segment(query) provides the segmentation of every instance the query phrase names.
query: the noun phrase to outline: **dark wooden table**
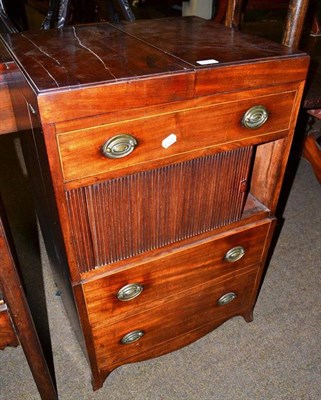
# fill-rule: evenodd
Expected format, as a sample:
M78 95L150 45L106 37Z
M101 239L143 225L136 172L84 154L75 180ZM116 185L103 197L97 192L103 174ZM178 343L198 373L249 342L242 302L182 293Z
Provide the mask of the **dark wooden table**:
M21 344L40 395L43 400L56 400L58 399L55 387L46 361L43 352L33 320L23 288L17 266L17 258L5 212L0 197L0 304L0 350L8 346L17 346ZM19 386L19 381L15 383Z

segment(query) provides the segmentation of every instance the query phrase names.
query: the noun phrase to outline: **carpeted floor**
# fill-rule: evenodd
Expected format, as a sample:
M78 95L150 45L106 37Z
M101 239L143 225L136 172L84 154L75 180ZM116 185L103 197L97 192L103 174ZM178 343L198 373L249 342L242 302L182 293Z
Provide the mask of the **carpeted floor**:
M16 235L16 240L29 297L37 323L46 327L46 313L43 297L45 292L46 297L53 354L59 396L60 400L134 400L246 400L321 400L321 188L313 174L309 164L303 159L299 166L284 213L285 221L270 264L254 313L254 321L249 324L239 317L230 320L200 340L180 350L159 358L118 368L107 379L103 388L96 392L91 389L90 372L85 358L72 332L56 289L42 243L39 251L35 221L25 176L14 168L16 162L14 149L17 139L0 137L1 186ZM6 348L0 355L0 400L40 399L21 348ZM41 267L43 271L45 290L38 281L35 271ZM49 341L44 327L43 341L48 351ZM23 195L16 196L14 187L24 188ZM42 259L40 264L39 253Z

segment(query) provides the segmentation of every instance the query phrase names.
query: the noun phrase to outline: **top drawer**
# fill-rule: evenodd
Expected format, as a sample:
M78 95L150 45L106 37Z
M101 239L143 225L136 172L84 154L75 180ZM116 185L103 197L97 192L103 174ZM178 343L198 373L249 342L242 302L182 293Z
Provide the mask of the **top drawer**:
M176 162L180 160L215 152L214 147L227 144L233 142L233 146L239 141L242 146L269 140L269 135L280 131L285 136L289 127L296 91L289 91L281 93L273 94L188 108L171 112L88 128L60 134L57 137L63 174L65 182L86 178L97 180L97 175L105 179L115 177L125 173L132 173L145 168L156 167L169 163L175 157ZM103 155L102 150L105 143L111 139L123 134L131 136L137 145L131 153L118 159L109 158ZM250 117L254 123L254 127L246 127L242 121L247 111L257 106L262 106L258 109L254 109ZM122 145L116 143L116 150L120 152L126 152L126 144ZM267 113L265 122L261 112L263 106ZM262 116L262 126L255 127L255 122L259 122ZM173 142L167 139L173 137Z

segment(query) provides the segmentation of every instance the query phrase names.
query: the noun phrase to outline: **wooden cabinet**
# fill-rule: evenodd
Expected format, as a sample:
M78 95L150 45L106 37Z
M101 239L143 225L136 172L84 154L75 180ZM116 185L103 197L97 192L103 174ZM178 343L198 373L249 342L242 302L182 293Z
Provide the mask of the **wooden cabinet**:
M309 60L304 53L230 30L213 22L192 17L143 21L115 25L106 23L71 27L58 31L33 32L2 36L4 45L21 72L19 83L8 85L11 93L18 129L29 118L31 130L25 133L24 149L30 177L33 181L39 216L52 266L71 320L86 351L92 372L94 389L100 388L111 370L122 364L150 358L179 348L199 338L233 316L241 315L250 322L260 285L275 223L274 217L292 140Z

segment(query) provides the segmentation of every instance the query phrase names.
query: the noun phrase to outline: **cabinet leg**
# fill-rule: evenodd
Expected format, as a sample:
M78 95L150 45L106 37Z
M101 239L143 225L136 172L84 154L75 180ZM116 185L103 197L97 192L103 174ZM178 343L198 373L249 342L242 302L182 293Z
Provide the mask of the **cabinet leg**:
M305 140L303 152L303 156L311 165L313 169L315 176L321 185L321 148L320 144L321 140L321 133L317 131L313 131L309 133Z
M101 388L102 388L104 380L103 380L99 378L93 378L93 376L91 382L93 391L95 391Z
M248 311L247 311L243 314L242 315L245 321L248 322L248 323L253 321L253 309L252 309Z
M91 382L93 390L94 391L95 391L103 387L103 385L106 379L111 372L112 371L105 371L96 376L92 376Z

